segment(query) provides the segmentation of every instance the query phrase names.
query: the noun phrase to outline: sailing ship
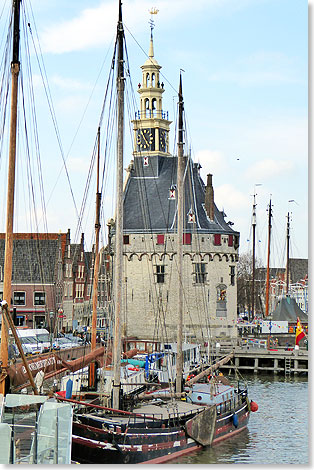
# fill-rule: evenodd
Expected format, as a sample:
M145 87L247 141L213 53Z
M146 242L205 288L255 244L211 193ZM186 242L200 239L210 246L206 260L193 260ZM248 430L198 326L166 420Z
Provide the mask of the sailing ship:
M122 17L122 5L120 0L116 47L113 63L117 66L117 94L118 112L117 151L117 190L115 228L114 284L115 304L115 317L112 378L111 407L74 400L67 400L76 405L73 422L72 457L74 461L87 464L109 464L164 463L176 457L218 442L241 431L246 428L251 410L255 412L256 408L249 402L246 388L234 388L220 376L216 377L214 372L222 362L218 362L186 382L185 386L182 378L183 357L182 352L182 306L183 302L182 281L182 245L183 227L182 223L184 172L183 145L183 109L182 78L180 73L179 98L177 178L176 188L178 196L177 218L179 283L178 287L178 317L175 389L161 390L139 395L136 405L130 410L122 409L123 398L121 384L121 352L122 284L123 272L122 268L123 246L123 185L124 121L124 31ZM149 136L143 136L143 145L148 145ZM230 360L231 355L224 360ZM142 402L149 399L149 403ZM196 383L199 379L202 383Z
M17 271L18 262L25 265L25 253L18 252L21 244L15 245L21 234L13 234L15 180L17 140L19 75L21 66L20 59L20 28L23 23L20 19L24 10L21 0L13 0L12 5L10 27L10 34L8 34L8 42L12 41L11 82L10 131L9 140L9 153L7 205L3 279L3 292L1 340L1 359L0 392L4 395L10 391L18 392L23 388L31 388L38 391L33 379L38 375L43 377L40 383L40 389L45 380L51 379L50 386L54 377L85 367L92 361L100 360L104 352L104 347L93 348L91 353L88 345L56 351L53 346L52 337L53 332L51 315L56 315L50 312L50 335L47 330L41 329L39 335L37 330L28 329L29 342L33 340L37 354L26 357L26 352L34 352L31 347L27 347L27 342L26 338L21 339L19 332L12 319L15 310L12 306L12 279ZM41 286L45 283L43 279L47 274L49 261L41 259L43 251L38 246L44 246L48 250L60 242L59 250L61 253L61 237L57 233L51 245L47 234L28 234L30 241L27 247L31 252L30 244L33 248L33 252L36 256L29 265L29 277L34 282L38 282ZM16 353L16 348L7 347L11 341L10 334L14 339L19 354L9 357L9 349ZM3 80L1 98L9 93L9 80ZM59 276L61 260L56 258L52 264L51 272L57 271ZM8 77L8 53L5 62L7 69L4 73L4 77ZM58 286L63 285L59 277L55 280ZM46 291L43 296L49 297ZM11 44L7 44L10 51ZM7 82L7 89L3 84ZM1 129L6 128L3 123ZM26 139L30 139L28 132ZM23 336L27 331L23 329ZM23 85L19 88L23 91ZM58 294L60 298L60 288Z

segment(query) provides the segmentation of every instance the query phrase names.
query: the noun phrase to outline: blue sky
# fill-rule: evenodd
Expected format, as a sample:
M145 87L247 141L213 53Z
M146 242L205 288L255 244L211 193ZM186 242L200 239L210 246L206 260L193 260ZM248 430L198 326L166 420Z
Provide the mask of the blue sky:
M137 83L142 80L140 66L145 62L149 44L149 8L156 7L159 11L155 18L154 41L155 57L162 68L165 85L163 109L168 110L173 121L180 68L184 69L183 86L186 116L193 160L201 163L203 180L209 172L213 174L215 201L219 209L223 209L241 235L241 253L251 248L251 219L254 185L257 193L258 256L266 264L267 205L271 194L273 206L273 266L285 266L285 237L287 212L291 212L291 257L308 257L307 241L308 221L308 150L307 146L308 104L308 2L301 0L162 0L124 0L123 11L131 75L136 96ZM25 1L34 37L37 30L73 192L78 209L81 204L106 84L117 20L117 0L32 0L31 5L35 21L30 14L30 2ZM77 220L67 179L62 168L62 160L47 107L35 58L32 52L36 104L44 178L48 231L64 231L70 228L73 238L77 227ZM87 205L88 213L82 227L88 244L92 242L94 198L93 192ZM17 202L16 229L20 231L31 229L22 203ZM110 192L103 195L106 209L105 220L112 216L114 208ZM24 200L23 176L17 176L18 197ZM125 167L132 157L129 143ZM0 5L7 9L10 2L1 0ZM7 186L1 178L1 187ZM126 138L131 140L127 129Z

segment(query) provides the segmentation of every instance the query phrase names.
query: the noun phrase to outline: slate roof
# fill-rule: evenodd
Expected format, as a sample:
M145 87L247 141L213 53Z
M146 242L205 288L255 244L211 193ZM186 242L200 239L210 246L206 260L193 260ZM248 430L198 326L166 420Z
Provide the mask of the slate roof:
M142 158L135 156L135 163L131 172L124 191L124 233L167 233L176 231L176 218L177 200L169 200L169 191L172 186L176 185L177 157L158 156L158 162L155 175L143 177L142 164ZM194 165L190 160L189 170L185 174L185 204L184 211L185 217L184 232L214 233L237 234L225 221L223 213L219 211L215 204L214 213L214 222L208 218L204 208L205 196L205 186L199 174L198 165ZM188 213L191 208L194 212L196 223L188 223Z
M12 282L17 283L51 283L55 282L55 271L58 258L59 248L58 240L17 239L19 240L13 240L13 254L12 277ZM0 266L4 267L4 261L5 241L0 238Z

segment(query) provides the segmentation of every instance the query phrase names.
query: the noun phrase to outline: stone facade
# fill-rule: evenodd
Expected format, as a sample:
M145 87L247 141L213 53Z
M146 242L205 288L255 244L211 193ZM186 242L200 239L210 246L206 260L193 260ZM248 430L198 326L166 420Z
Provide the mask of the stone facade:
M153 39L151 35L149 57L142 67L142 83L138 85L139 108L133 121L134 139L133 159L128 168L128 175L124 185L124 207L123 222L124 244L124 291L121 323L123 334L144 339L156 339L176 341L178 292L179 278L177 268L177 174L178 156L169 153L169 133L171 121L162 106L162 95L165 91L164 84L160 82L160 66L154 56ZM206 186L200 176L200 165L195 163L184 147L184 169L183 274L184 309L183 332L184 339L207 342L212 337L235 337L237 333L236 321L237 317L236 266L238 258L239 236L225 220L225 214L218 210L214 202L214 192L211 174L208 174ZM115 224L113 219L109 224L109 248L114 259Z

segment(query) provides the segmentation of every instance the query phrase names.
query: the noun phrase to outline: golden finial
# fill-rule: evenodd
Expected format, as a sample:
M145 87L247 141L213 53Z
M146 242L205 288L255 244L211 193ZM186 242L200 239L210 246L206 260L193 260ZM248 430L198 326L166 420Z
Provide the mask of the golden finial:
M153 7L149 10L149 12L152 16L153 15L157 14L159 11L157 8Z

